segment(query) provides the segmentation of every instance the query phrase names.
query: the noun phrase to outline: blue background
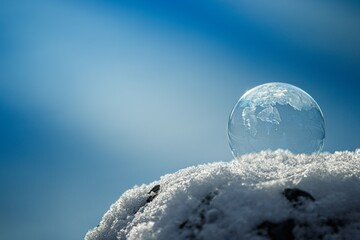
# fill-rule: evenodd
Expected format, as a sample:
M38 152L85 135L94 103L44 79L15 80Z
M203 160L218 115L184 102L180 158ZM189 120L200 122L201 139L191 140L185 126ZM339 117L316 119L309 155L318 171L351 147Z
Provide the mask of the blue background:
M247 90L259 84L275 81L291 83L307 91L320 105L324 114L327 128L325 151L354 150L360 145L360 97L358 86L360 75L360 5L355 1L267 1L263 0L247 1L216 0L210 1L138 1L36 1L0 1L0 239L81 239L89 228L96 226L109 206L127 189L137 184L148 183L163 175L191 165L217 161L228 161L232 159L227 142L227 122L230 111L240 96Z

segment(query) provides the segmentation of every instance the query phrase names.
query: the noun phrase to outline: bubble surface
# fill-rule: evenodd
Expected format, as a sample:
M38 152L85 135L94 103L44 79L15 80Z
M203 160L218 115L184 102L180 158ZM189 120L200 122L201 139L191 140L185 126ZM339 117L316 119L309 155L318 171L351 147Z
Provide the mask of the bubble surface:
M260 85L246 92L239 100L234 107L230 115L228 125L228 129L229 145L235 158L243 154L258 152L264 150L287 149L294 153L304 153L308 154L321 151L324 145L325 133L325 124L323 115L319 106L311 96L301 89L290 84L273 82Z

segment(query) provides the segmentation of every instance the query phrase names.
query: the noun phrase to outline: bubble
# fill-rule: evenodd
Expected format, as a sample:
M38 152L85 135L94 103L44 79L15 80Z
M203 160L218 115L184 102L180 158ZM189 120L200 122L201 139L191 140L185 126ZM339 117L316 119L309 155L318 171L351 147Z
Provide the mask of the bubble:
M229 144L234 157L238 157L239 155L267 150L287 149L294 153L304 153L308 154L321 151L324 145L325 133L325 124L323 115L319 106L311 96L301 89L290 84L274 82L260 85L246 92L239 100L234 107L230 115L228 125L228 130Z

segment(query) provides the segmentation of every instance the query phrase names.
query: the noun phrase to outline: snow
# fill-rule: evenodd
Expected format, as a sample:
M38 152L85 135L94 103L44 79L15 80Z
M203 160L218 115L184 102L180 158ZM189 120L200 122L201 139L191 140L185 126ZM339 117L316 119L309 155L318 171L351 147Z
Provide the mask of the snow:
M295 155L288 151L265 151L260 153L244 155L230 162L219 162L190 167L161 177L160 180L134 187L123 194L103 217L98 227L91 230L85 236L85 240L116 239L269 239L275 239L279 231L285 239L324 239L360 239L360 148L354 152L347 151L314 155ZM305 194L294 202L284 194L286 188L303 190L315 199L315 202Z

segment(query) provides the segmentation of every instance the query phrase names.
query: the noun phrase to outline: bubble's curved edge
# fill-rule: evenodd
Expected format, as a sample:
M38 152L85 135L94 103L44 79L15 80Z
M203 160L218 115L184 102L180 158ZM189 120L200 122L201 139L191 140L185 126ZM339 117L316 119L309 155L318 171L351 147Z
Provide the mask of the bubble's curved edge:
M296 86L286 82L270 82L262 84L261 84L254 87L246 91L245 92L244 94L240 96L238 100L232 109L229 116L227 124L227 140L232 154L235 159L239 159L239 156L250 154L259 153L263 151L273 151L269 149L267 150L266 150L250 152L245 154L237 154L236 149L232 146L230 137L231 139L229 128L230 128L231 120L238 105L244 98L253 92L262 87L264 87L264 85L279 84L286 85L292 88L294 88L302 93L311 100L311 102L315 104L315 107L319 110L321 117L322 123L324 127L324 136L322 140L322 144L321 144L319 149L310 154L306 154L308 155L317 154L323 153L324 145L325 145L326 133L326 124L323 112L321 108L314 98L304 90ZM290 150L286 149L277 149L280 150L292 152Z

